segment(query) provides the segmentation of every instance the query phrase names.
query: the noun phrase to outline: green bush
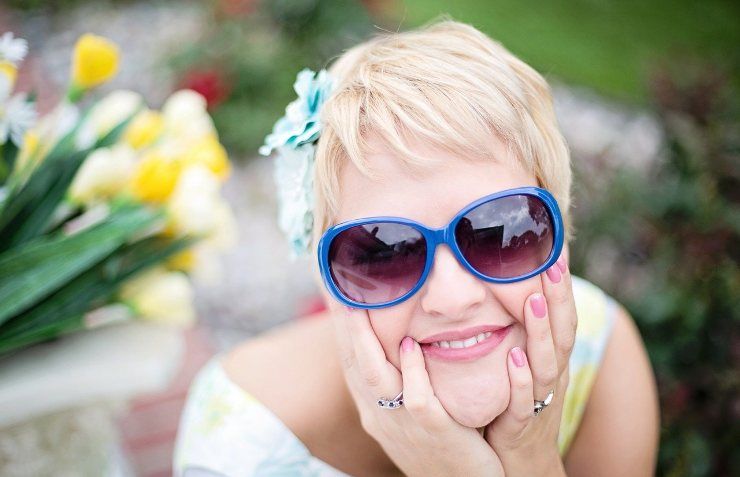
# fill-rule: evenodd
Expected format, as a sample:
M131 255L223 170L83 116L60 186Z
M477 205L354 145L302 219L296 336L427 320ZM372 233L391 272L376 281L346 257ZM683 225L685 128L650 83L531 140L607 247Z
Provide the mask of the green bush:
M572 251L574 273L585 273L591 263L610 273L599 284L623 303L637 321L658 378L661 406L661 445L657 475L682 476L740 475L738 413L740 326L740 270L740 135L737 92L728 75L722 75L706 67L691 68L684 63L679 71L658 74L652 84L655 109L667 139L661 158L646 175L623 168L616 172L608 189L576 199L577 238ZM585 184L587 177L578 177Z
M212 11L213 17L212 28L198 41L186 46L170 59L170 64L182 77L186 87L189 74L201 72L208 78L201 83L206 91L196 86L209 100L226 100L211 105L212 114L223 143L231 152L253 155L278 118L282 116L287 105L295 96L292 86L298 72L304 68L317 70L327 66L327 61L371 34L373 22L367 10L359 2L340 0L281 0L257 2L255 8L239 13L225 13L217 3Z

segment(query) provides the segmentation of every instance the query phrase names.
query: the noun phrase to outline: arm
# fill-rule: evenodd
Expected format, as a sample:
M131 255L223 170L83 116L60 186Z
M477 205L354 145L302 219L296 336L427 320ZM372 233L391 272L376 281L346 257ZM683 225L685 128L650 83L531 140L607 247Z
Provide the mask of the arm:
M634 477L654 475L659 438L659 408L656 384L650 363L638 330L630 315L619 306L613 331L579 429L564 464L568 477L590 476L627 476Z

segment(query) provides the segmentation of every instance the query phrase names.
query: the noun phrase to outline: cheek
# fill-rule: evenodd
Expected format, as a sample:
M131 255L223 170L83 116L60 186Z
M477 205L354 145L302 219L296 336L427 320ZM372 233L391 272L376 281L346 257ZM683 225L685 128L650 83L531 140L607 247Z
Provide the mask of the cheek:
M389 308L376 310L368 310L371 325L385 353L387 360L400 370L400 344L403 338L407 335L410 325L412 314L411 309L403 303Z
M524 315L528 297L535 293L543 293L543 290L540 276L536 276L524 281L511 284L497 285L499 284L490 284L489 288L494 301L498 301L498 306L517 321L523 328L524 324Z

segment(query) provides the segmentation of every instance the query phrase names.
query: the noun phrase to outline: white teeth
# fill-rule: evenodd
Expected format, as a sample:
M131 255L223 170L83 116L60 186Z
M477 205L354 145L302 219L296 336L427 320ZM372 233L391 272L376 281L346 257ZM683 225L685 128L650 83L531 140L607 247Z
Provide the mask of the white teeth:
M468 347L478 343L478 341L476 337L472 337L463 341L463 347Z
M434 346L444 348L466 348L474 345L488 338L492 335L492 332L485 332L464 340L439 341L431 343L433 347Z

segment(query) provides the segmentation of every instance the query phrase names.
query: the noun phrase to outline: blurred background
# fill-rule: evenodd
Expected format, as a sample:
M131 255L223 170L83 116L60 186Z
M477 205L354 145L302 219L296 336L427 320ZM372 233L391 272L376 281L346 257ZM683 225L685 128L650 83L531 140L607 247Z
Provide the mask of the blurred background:
M294 94L291 86L300 68L320 69L346 48L377 32L412 28L444 14L476 26L544 74L552 85L559 122L573 152L576 240L571 249L572 271L602 287L630 310L643 336L659 383L662 423L658 476L740 476L740 325L740 114L740 3L718 0L692 1L512 0L364 0L243 0L177 1L5 0L0 7L0 32L10 31L29 42L29 54L19 72L17 90L36 91L39 111L48 111L64 93L69 52L79 35L92 31L121 45L121 72L98 93L122 88L136 90L155 108L177 89L190 87L203 95L234 168L223 190L236 218L239 244L213 264L217 282L196 284L197 326L184 332L184 352L173 354L171 370L160 390L128 399L107 428L106 414L83 400L71 409L51 409L0 429L0 475L101 475L85 469L78 459L101 432L116 442L110 475L170 476L171 454L187 387L195 372L209 357L271 327L305 316L322 308L306 259L290 261L287 244L277 227L271 161L255 152ZM59 445L60 436L75 436Z

